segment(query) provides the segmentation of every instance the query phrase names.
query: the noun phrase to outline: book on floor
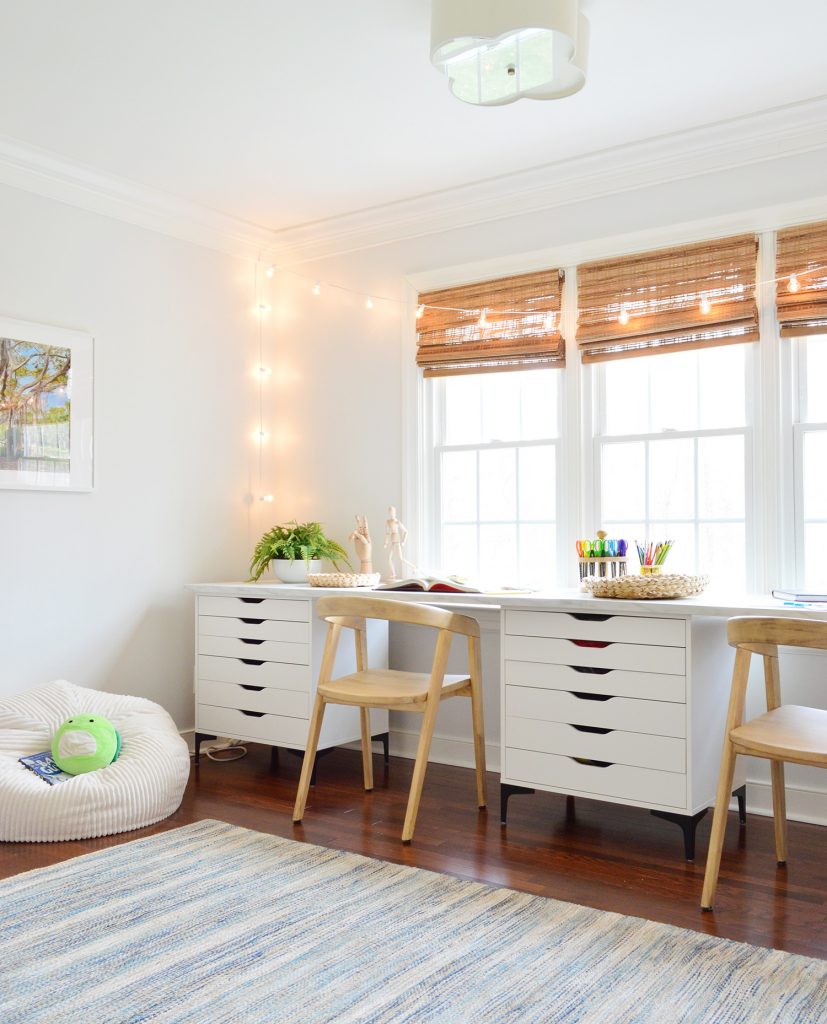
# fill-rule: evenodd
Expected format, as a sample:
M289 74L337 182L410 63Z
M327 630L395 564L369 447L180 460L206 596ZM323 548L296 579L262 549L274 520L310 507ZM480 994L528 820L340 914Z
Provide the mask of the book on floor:
M45 751L37 754L23 756L19 758L19 762L51 786L74 777L62 771L55 762L50 751Z

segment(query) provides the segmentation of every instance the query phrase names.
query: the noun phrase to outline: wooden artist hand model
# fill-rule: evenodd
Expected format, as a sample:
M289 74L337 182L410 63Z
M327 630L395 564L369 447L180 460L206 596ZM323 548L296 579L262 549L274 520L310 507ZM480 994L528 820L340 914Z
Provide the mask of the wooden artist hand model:
M360 573L369 574L373 572L372 561L372 545L366 516L355 515L356 527L347 538L354 543L357 555L360 560Z

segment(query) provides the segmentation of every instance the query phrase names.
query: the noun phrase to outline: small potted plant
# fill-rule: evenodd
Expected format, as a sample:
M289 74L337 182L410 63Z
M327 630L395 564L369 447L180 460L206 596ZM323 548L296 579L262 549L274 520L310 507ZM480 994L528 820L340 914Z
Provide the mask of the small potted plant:
M284 583L305 582L308 572L320 572L322 559L329 559L338 571L338 561L343 561L350 567L346 551L337 543L325 536L321 524L314 522L299 523L295 520L275 526L263 535L254 550L250 565L250 581L257 581L272 563L274 574Z

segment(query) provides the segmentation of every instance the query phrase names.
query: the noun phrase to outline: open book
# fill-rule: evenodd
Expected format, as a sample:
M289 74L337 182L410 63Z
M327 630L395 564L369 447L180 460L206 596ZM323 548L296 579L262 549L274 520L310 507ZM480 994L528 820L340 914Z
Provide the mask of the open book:
M446 593L482 593L478 588L467 584L454 577L440 578L431 576L413 577L381 583L374 589L392 591L412 591Z

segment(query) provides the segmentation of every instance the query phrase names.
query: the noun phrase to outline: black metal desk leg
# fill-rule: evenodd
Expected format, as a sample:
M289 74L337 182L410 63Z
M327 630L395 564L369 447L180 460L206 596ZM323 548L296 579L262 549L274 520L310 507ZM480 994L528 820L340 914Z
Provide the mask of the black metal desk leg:
M500 816L501 824L505 825L507 822L507 815L508 801L511 796L517 794L534 794L535 790L530 788L514 785L501 783L500 788Z
M746 824L746 784L733 791L732 796L736 798L738 806L739 822L742 826Z
M684 815L677 813L658 810L650 810L652 815L667 821L675 823L682 829L684 837L685 856L687 861L695 861L695 842L697 825L707 813L708 807L703 810L694 815Z
M376 734L371 737L372 741L381 741L384 753L384 765L389 766L389 732L383 732L385 733Z
M214 735L202 733L196 731L194 735L194 763L197 767L200 762L200 745L202 741L209 740L214 740L218 738Z

